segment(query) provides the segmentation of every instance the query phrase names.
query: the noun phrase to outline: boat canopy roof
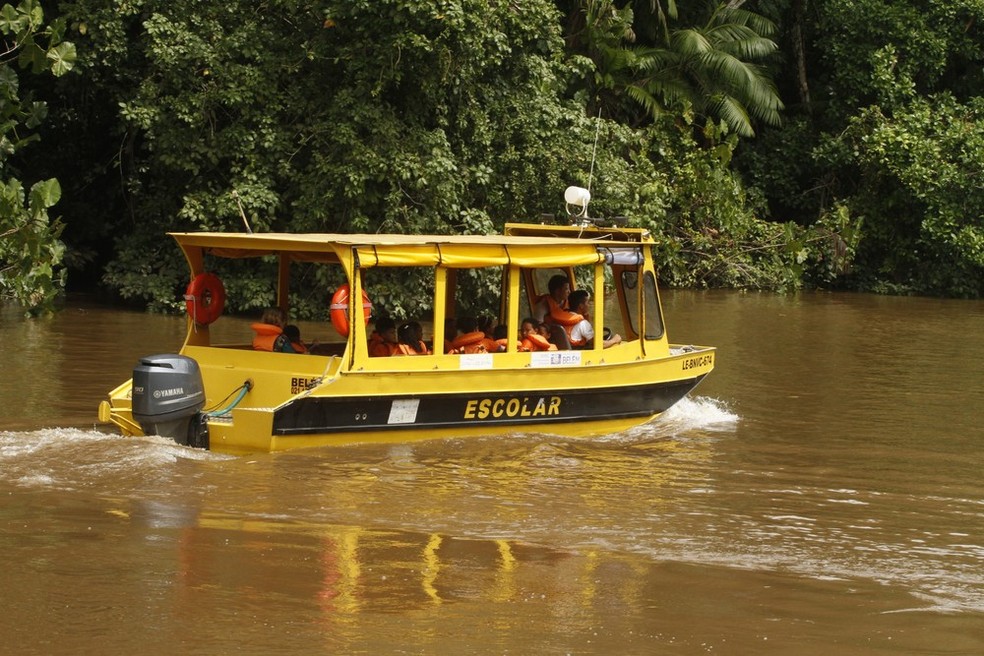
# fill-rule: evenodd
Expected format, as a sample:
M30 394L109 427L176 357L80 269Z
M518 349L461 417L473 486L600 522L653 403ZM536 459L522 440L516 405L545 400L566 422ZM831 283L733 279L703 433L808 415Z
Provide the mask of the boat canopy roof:
M642 244L637 240L616 240L610 232L603 237L586 236L578 237L493 235L436 235L292 233L224 233L196 232L192 233L169 233L183 249L200 248L210 255L227 258L247 258L268 255L286 255L297 261L339 262L352 252L358 255L359 267L390 266L441 266L453 268L465 268L514 264L523 267L541 267L590 264L606 260L623 259L626 253L640 254Z

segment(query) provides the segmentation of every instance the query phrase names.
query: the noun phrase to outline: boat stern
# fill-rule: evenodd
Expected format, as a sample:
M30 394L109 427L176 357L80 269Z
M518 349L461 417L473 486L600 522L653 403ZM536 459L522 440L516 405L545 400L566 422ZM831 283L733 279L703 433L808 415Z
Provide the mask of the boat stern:
M132 410L132 378L110 392L107 399L100 402L98 409L98 418L101 423L112 423L124 436L143 436L144 432L138 423L133 419Z

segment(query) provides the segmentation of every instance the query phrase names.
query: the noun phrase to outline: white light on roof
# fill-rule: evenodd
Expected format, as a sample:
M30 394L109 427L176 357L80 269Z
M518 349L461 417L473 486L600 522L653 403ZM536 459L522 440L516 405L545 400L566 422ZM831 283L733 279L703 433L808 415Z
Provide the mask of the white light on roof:
M578 216L582 216L586 215L587 207L591 197L589 190L581 187L571 186L566 189L564 194L565 200L568 206L568 212L573 215ZM571 206L578 208L576 211L571 211Z

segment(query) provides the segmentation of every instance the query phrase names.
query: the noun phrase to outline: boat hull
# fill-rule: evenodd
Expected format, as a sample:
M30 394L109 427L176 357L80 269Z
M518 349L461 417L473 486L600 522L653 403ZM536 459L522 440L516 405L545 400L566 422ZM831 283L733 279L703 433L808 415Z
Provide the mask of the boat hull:
M570 367L531 368L516 362L510 368L484 370L438 369L411 371L340 372L331 369L335 361L323 358L212 348L191 347L185 351L201 363L211 408L245 380L251 380L250 391L236 408L207 417L209 449L237 454L366 442L402 442L426 439L528 433L581 437L604 435L637 426L661 414L693 390L713 368L713 349L696 346L668 357L611 364L596 363ZM144 434L132 418L129 384L114 391L112 408L106 407L106 419L115 422L126 435ZM382 359L381 364L406 367L423 362L423 358ZM443 356L430 362L453 366L458 356ZM497 356L530 362L530 354Z
M578 438L610 434L640 425L659 415L690 392L704 378L703 374L693 378L657 384L553 391L400 395L377 395L354 397L311 397L295 400L278 409L245 408L233 411L230 419L209 422L210 448L218 452L246 453L362 443L398 443L440 438L451 438L524 433L549 434Z
M539 432L553 427L584 422L627 419L647 420L663 412L691 391L704 377L699 376L678 381L640 385L568 390L508 392L476 394L472 393L344 397L308 397L294 401L273 413L272 434L277 435L299 435L353 433L378 433L414 429L419 430L481 427L492 432L536 426Z

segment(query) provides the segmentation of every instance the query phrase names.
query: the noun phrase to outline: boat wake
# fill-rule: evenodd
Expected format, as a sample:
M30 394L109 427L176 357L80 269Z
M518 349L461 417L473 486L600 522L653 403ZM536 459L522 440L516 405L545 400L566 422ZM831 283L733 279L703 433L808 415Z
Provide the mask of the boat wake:
M602 438L603 441L635 443L691 435L698 433L710 433L733 432L736 428L740 417L723 402L709 397L685 397L657 418L640 426Z
M707 397L685 397L655 420L652 424L680 432L685 432L693 430L705 430L715 432L730 432L734 430L740 417L731 411L725 403L719 400Z
M0 482L17 487L66 490L79 490L112 482L114 487L136 485L157 475L167 476L174 463L183 460L225 459L229 457L206 451L178 445L172 440L161 437L143 437L125 438L119 435L92 430L72 428L47 428L38 430L20 432L0 431Z

